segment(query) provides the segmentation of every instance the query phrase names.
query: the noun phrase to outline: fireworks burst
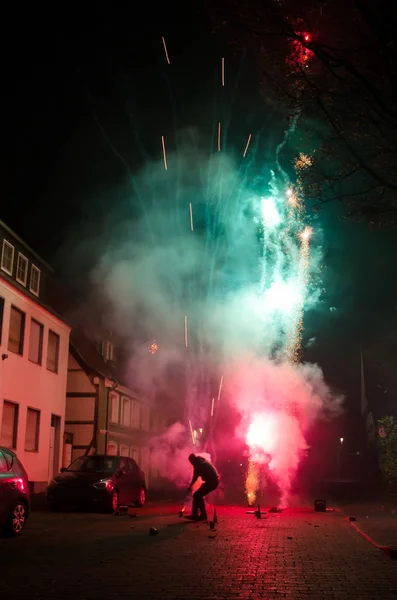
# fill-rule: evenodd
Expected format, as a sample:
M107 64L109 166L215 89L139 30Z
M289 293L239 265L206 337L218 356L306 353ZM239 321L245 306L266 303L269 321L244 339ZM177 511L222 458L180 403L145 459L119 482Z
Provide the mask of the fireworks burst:
M158 351L158 344L154 341L149 347L149 353L153 355Z
M312 166L313 162L313 158L310 156L303 153L300 153L298 157L295 159L294 164L295 168L298 173L303 170L305 170Z
M259 132L244 133L245 151L240 137L231 148L230 123L224 115L229 112L219 110L211 123L212 133L209 150L197 149L197 142L182 143L162 124L167 135L168 161L164 136L157 135L158 163L150 166L140 182L140 196L144 198L142 212L146 238L143 244L142 259L135 281L149 280L156 294L145 294L135 287L133 292L140 300L136 305L151 306L149 340L161 327L166 341L161 337L162 357L167 355L167 342L171 350L169 354L183 362L186 375L186 421L193 446L200 445L214 430L219 410L229 397L230 368L242 357L259 357L265 365L272 361L295 369L300 357L304 311L312 292L310 284L312 228L308 225L303 199L300 195L299 173L312 165L312 158L300 152L294 164L298 181L296 186L289 182L276 156L273 171L263 171L264 156L257 156ZM288 447L283 428L299 437L292 417L285 418L285 405L278 410L251 410L252 402L258 399L250 396L246 401L243 417L247 444L250 450L246 487L248 502L254 503L261 484L261 474L257 463L266 456L266 468L278 479L284 503L289 491L292 459L282 453L282 440ZM222 101L226 103L232 77L228 62L228 86L225 88L225 58L221 60ZM265 407L270 399L261 390L257 394ZM154 341L149 348L150 355L157 352L158 344ZM167 48L163 37L165 57L170 65ZM231 401L238 405L237 391ZM113 269L112 276L124 279ZM206 414L209 423L202 422Z

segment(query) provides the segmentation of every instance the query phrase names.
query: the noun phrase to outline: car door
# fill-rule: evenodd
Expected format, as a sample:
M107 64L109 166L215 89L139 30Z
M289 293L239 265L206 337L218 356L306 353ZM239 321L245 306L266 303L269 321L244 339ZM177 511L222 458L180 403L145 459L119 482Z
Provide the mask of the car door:
M122 505L127 505L131 503L130 478L130 466L127 458L121 457L119 464L119 475L117 479L118 483L119 499L119 503Z
M2 526L8 515L12 507L13 499L14 492L10 484L10 475L12 476L12 472L10 473L10 469L11 465L6 459L4 454L0 449L0 526Z
M140 491L142 484L140 470L137 464L134 459L129 459L131 464L130 482L132 502L138 502L140 495Z

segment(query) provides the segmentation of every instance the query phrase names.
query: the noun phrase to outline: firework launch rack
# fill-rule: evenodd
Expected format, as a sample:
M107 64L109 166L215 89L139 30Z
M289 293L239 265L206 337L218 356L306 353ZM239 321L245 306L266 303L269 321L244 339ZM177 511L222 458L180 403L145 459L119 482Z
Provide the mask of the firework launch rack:
M282 509L275 507L270 508L268 511L262 511L260 505L258 504L257 510L246 511L246 514L253 515L257 518L261 519L263 514L266 514L267 512L272 513L281 513Z
M263 514L266 514L266 511L262 511L260 505L258 504L257 510L246 511L246 514L253 515L258 519L261 519Z

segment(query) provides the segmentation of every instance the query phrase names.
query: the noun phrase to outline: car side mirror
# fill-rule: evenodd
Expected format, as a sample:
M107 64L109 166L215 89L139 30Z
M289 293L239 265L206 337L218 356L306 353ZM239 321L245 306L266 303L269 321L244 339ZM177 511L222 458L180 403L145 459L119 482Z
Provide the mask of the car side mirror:
M63 467L60 469L60 472L66 472L67 470L67 468Z

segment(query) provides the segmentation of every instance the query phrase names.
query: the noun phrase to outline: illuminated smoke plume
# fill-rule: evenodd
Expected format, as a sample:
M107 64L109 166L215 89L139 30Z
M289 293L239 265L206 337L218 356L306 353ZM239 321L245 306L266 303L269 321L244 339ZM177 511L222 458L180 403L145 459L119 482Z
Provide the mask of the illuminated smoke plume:
M299 172L313 159L296 151L297 186L292 184L280 166L279 155L288 134L277 150L273 170L263 167L264 157L257 153L256 134L247 131L240 146L227 147L229 125L215 118L211 141L192 128L169 135L158 134L158 158L133 175L133 203L140 208L139 216L131 222L120 222L114 240L108 245L93 275L93 279L106 293L111 309L112 328L130 339L131 358L128 374L130 384L155 402L161 397L161 406L169 410L180 401L184 407L183 425L176 424L165 436L151 440L152 462L164 476L178 485L185 485L190 473L187 457L193 449L201 453L211 441L221 403L227 398L234 404L242 419L236 430L236 437L245 441L250 449L250 468L246 481L251 503L258 490L266 486L266 479L273 479L280 488L281 503L287 503L293 479L306 444L305 437L308 429L325 410L338 409L339 401L333 400L317 365L299 365L305 312L315 306L320 296L317 274L321 253L321 230L311 228L300 193ZM225 62L222 61L222 88L225 84Z
M285 362L278 363L271 361L257 358L249 362L245 361L235 366L229 377L230 390L243 419L236 434L245 437L250 450L250 461L246 483L247 497L250 503L254 502L258 490L265 488L267 479L274 481L280 489L280 504L285 507L288 503L294 478L301 459L307 448L306 435L309 429L319 416L335 416L339 413L341 400L332 396L324 381L321 370L314 365L296 365Z
M186 488L192 477L193 470L188 458L191 453L196 451L193 445L187 443L188 433L186 426L180 423L175 423L163 434L152 438L150 442L151 458L151 470L155 472L162 478L171 482L178 488ZM198 454L208 460L212 460L208 453L199 452Z

